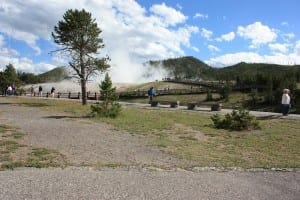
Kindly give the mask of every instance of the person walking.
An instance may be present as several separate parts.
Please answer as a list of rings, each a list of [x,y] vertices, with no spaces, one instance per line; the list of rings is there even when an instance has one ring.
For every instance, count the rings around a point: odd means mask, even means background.
[[[54,99],[55,95],[55,88],[53,86],[51,89],[51,95]]]
[[[153,86],[149,88],[151,89],[148,90],[149,101],[149,104],[151,104],[154,96],[155,96],[155,91]]]
[[[34,89],[33,84],[30,89],[31,95],[31,97],[35,96],[34,93]]]
[[[39,97],[42,97],[42,91],[43,89],[41,85],[39,87]]]
[[[13,90],[11,85],[9,85],[7,89],[7,93],[10,97],[13,93]]]
[[[290,96],[289,92],[290,94],[290,90],[289,89],[285,89],[284,88],[281,102],[282,106],[282,113],[284,116],[288,115],[290,108],[291,104],[290,103],[291,99]]]

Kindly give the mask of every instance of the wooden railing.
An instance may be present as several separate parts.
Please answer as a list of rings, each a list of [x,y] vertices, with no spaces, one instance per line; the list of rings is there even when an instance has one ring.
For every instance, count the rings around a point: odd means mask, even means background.
[[[81,93],[79,92],[59,92],[52,94],[49,92],[43,93],[41,94],[37,92],[34,92],[33,94],[26,92],[22,95],[36,97],[57,98],[61,98],[76,99],[81,99],[82,97]],[[87,92],[87,99],[90,100],[99,100],[100,98],[100,93],[94,92],[95,93]]]
[[[203,88],[196,87],[189,89],[165,89],[155,90],[156,96],[169,95],[175,95],[196,94],[202,94],[207,92],[207,88]],[[82,97],[82,96],[80,92],[56,92],[54,95],[49,92],[44,92],[41,94],[37,92],[32,93],[32,94],[29,92],[25,92],[21,95],[36,97],[57,98],[79,99],[83,98]],[[134,91],[118,92],[117,94],[119,98],[143,98],[148,97],[148,91],[146,90],[138,90]],[[87,92],[87,96],[86,94],[88,100],[100,100],[101,96],[100,92]],[[217,92],[214,89],[210,89],[212,93],[213,92]]]

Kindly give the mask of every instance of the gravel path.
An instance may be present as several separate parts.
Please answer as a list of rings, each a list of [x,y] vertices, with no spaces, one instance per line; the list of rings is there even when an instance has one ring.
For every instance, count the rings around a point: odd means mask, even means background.
[[[215,200],[250,200],[299,200],[300,192],[300,177],[298,172],[246,172],[232,171],[226,172],[204,171],[200,172],[178,171],[155,171],[131,169],[112,169],[92,170],[85,168],[75,168],[57,169],[20,169],[13,171],[0,172],[0,199],[4,200],[27,199],[70,199],[74,200],[85,199],[93,199],[97,200],[102,199],[108,200],[109,199],[114,200],[118,199],[141,200],[159,199],[166,200],[206,200],[210,199]]]
[[[147,138],[140,136],[134,136],[128,133],[121,132],[114,130],[112,126],[102,123],[95,123],[90,120],[82,118],[76,118],[62,114],[55,114],[44,111],[38,108],[21,106],[17,104],[9,104],[7,99],[1,99],[0,104],[0,111],[2,111],[0,118],[0,122],[4,122],[13,126],[21,129],[26,135],[21,143],[29,146],[40,147],[57,150],[64,155],[69,163],[75,164],[111,164],[136,165],[152,165],[166,167],[173,166],[184,161],[164,153],[158,149],[147,145]]]
[[[10,104],[7,99],[0,98],[0,122],[18,127],[27,134],[21,143],[35,147],[44,147],[57,150],[66,156],[67,161],[75,164],[90,163],[121,163],[136,167],[110,168],[92,168],[78,167],[38,169],[34,168],[21,168],[11,171],[0,171],[0,200],[31,199],[35,200],[44,199],[111,199],[182,199],[186,200],[203,199],[224,199],[233,200],[237,199],[268,200],[298,200],[300,195],[300,171],[294,171],[284,172],[267,170],[251,171],[236,170],[224,171],[202,168],[192,171],[186,171],[181,169],[165,170],[149,167],[141,167],[141,165],[160,166],[166,167],[187,161],[180,160],[162,152],[158,149],[146,145],[145,138],[114,130],[111,126],[99,123],[94,123],[87,119],[49,113],[36,108],[19,106],[18,104]]]

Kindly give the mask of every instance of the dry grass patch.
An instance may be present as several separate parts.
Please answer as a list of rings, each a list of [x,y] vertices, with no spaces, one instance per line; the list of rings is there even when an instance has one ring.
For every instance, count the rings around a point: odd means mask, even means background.
[[[120,116],[115,119],[100,118],[95,120],[99,122],[104,122],[113,125],[116,129],[128,132],[137,135],[142,135],[149,144],[178,157],[192,161],[196,166],[221,167],[266,168],[278,167],[281,168],[300,168],[300,125],[299,121],[275,119],[269,119],[259,120],[261,128],[259,131],[231,131],[220,129],[215,129],[209,115],[203,114],[196,112],[187,112],[164,110],[153,110],[133,108],[124,108]],[[67,112],[77,117],[84,116],[88,113],[90,107],[82,106],[79,104],[67,105],[71,102],[59,101],[47,101],[49,107],[40,107],[43,109],[51,108],[52,112]]]
[[[17,167],[52,167],[65,166],[66,162],[64,156],[57,151],[43,148],[33,148],[26,145],[23,145],[20,141],[21,138],[26,137],[26,134],[22,133],[16,129],[10,126],[6,125],[0,125],[0,170],[9,169],[13,169]]]

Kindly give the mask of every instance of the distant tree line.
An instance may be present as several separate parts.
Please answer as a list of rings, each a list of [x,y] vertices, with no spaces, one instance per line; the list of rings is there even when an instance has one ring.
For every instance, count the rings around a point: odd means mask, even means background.
[[[8,64],[2,72],[0,72],[0,87],[2,92],[8,85],[13,86],[17,89],[18,89],[27,84],[34,84],[46,82],[49,78],[48,74],[36,75],[32,73],[28,73],[20,71],[17,71],[13,65],[12,64]]]

